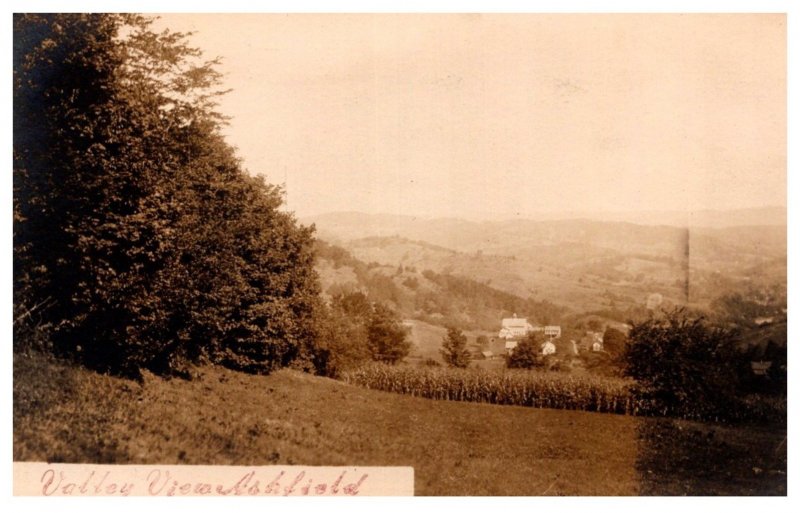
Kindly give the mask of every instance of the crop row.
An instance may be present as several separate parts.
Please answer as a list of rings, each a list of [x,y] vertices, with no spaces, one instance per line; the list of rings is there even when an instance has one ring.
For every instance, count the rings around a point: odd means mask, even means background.
[[[346,382],[368,388],[434,399],[478,402],[507,405],[578,410],[635,415],[650,413],[654,408],[649,401],[639,398],[632,391],[634,382],[630,380],[590,375],[577,375],[516,370],[490,371],[371,364],[345,373],[342,377]]]

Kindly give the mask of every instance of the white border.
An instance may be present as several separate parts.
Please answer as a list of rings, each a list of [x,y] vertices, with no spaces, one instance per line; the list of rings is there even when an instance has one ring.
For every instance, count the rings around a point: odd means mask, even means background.
[[[686,12],[788,12],[788,111],[789,116],[788,163],[789,268],[788,273],[789,301],[789,357],[792,365],[799,355],[794,343],[800,339],[800,331],[796,326],[800,280],[796,266],[800,253],[800,239],[797,234],[800,194],[796,153],[799,146],[797,126],[798,115],[797,89],[798,45],[798,2],[789,0],[755,1],[731,0],[617,1],[569,0],[525,3],[505,0],[448,2],[437,0],[413,0],[384,2],[340,1],[333,3],[306,0],[269,2],[264,6],[242,0],[182,3],[171,0],[106,2],[94,1],[67,2],[59,1],[22,2],[15,0],[7,3],[9,9],[2,34],[4,80],[1,84],[6,101],[2,104],[4,144],[2,154],[7,165],[11,163],[11,13],[16,12],[181,12],[588,12]],[[411,508],[432,507],[484,512],[496,508],[544,512],[567,509],[589,509],[593,512],[645,511],[656,512],[688,508],[751,512],[761,507],[787,512],[795,494],[800,492],[792,479],[798,473],[796,443],[789,441],[789,499],[735,498],[474,498],[353,499],[342,503],[340,499],[271,499],[268,503],[258,499],[236,499],[237,508],[258,511],[315,510],[406,512]],[[12,421],[11,392],[11,315],[12,311],[11,238],[11,172],[7,167],[0,195],[5,216],[0,224],[2,271],[2,314],[4,333],[1,412],[4,419],[0,449],[0,479],[6,511],[140,511],[144,508],[186,508],[192,511],[216,511],[230,505],[215,499],[180,499],[180,504],[168,503],[169,499],[88,499],[49,501],[11,497]],[[797,379],[790,378],[790,407],[797,396]],[[789,429],[797,425],[795,408],[790,408]]]

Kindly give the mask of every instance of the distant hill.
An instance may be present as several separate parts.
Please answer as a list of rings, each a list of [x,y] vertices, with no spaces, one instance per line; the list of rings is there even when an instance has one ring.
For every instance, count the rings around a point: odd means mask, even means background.
[[[729,210],[700,210],[691,212],[669,211],[646,211],[631,213],[620,212],[616,213],[595,213],[591,215],[579,216],[599,221],[614,222],[632,222],[645,225],[663,225],[698,228],[723,228],[739,226],[785,226],[787,222],[787,211],[785,207],[762,207],[760,208],[753,208]]]
[[[584,212],[542,213],[526,218],[496,219],[485,221],[474,221],[451,218],[429,218],[406,215],[380,214],[368,214],[357,212],[337,212],[323,214],[302,219],[304,223],[316,223],[318,227],[326,229],[348,238],[358,238],[371,235],[378,236],[402,235],[412,238],[419,238],[410,235],[416,230],[430,231],[440,234],[445,231],[461,231],[469,229],[483,229],[507,224],[576,221],[590,221],[606,223],[630,223],[648,226],[656,225],[683,228],[723,228],[747,226],[787,226],[787,211],[785,207],[763,207],[731,210],[701,210],[690,212],[659,210],[635,212]]]
[[[467,278],[516,296],[563,305],[577,312],[642,307],[653,294],[659,295],[665,304],[684,304],[705,309],[717,296],[746,288],[786,283],[786,225],[779,224],[714,227],[706,226],[684,227],[575,219],[536,221],[530,220],[477,222],[457,219],[427,219],[410,216],[374,215],[350,212],[330,214],[304,220],[315,224],[320,238],[341,245],[359,260],[392,267],[404,266]],[[780,208],[724,213],[702,213],[710,224],[721,224],[722,219],[750,219],[780,221]]]
[[[323,297],[329,297],[342,293],[358,291],[364,293],[372,300],[383,302],[395,310],[405,319],[414,319],[442,327],[452,324],[466,330],[498,331],[501,318],[517,314],[528,317],[533,321],[542,324],[557,322],[570,313],[570,309],[549,301],[517,295],[461,275],[438,272],[429,268],[417,267],[411,264],[384,265],[374,262],[367,263],[355,257],[347,250],[320,240],[317,244],[317,256],[316,269],[320,277]]]

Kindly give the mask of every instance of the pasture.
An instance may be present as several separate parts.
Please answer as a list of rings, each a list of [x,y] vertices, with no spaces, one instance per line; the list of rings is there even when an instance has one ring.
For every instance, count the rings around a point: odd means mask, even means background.
[[[102,375],[38,355],[14,357],[14,461],[261,465],[278,464],[335,465],[413,465],[417,495],[635,495],[639,494],[696,495],[769,495],[786,493],[786,430],[724,427],[694,422],[583,412],[434,400],[375,391],[286,369],[267,376],[254,376],[217,368],[198,368],[194,380],[165,379],[147,374],[143,383]]]

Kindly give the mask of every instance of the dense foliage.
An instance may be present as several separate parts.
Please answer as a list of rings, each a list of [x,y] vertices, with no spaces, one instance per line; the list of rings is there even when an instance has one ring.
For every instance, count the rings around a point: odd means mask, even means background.
[[[373,307],[367,326],[367,332],[368,346],[372,359],[376,361],[393,364],[398,362],[409,354],[411,347],[411,343],[408,339],[406,330],[400,323],[395,313],[390,309],[377,302]]]
[[[506,365],[508,368],[529,369],[544,366],[544,359],[540,349],[542,338],[536,333],[532,332],[522,339],[513,350],[506,355]]]
[[[315,371],[326,376],[337,377],[345,370],[354,368],[368,360],[381,361],[387,363],[395,363],[408,355],[411,347],[406,331],[393,311],[384,305],[370,301],[361,291],[334,296],[329,305],[322,305],[317,308],[317,335],[314,346],[310,353]]]
[[[22,328],[37,309],[37,321],[51,329],[51,349],[100,369],[136,374],[141,367],[163,372],[179,372],[186,362],[205,359],[248,371],[265,372],[289,362],[312,346],[314,337],[313,315],[318,295],[313,265],[312,230],[299,226],[291,215],[280,211],[281,191],[247,175],[219,130],[223,120],[215,110],[219,74],[180,33],[151,31],[149,19],[131,15],[79,14],[39,14],[14,16],[14,268],[15,346],[30,343]]]
[[[726,330],[709,326],[700,318],[691,318],[679,309],[632,326],[623,360],[624,373],[640,382],[642,393],[658,401],[665,410],[679,416],[703,418],[726,418],[734,408],[737,401],[742,355],[735,349],[733,334]]]
[[[459,328],[453,326],[447,327],[447,335],[443,338],[442,347],[440,351],[445,363],[452,367],[463,368],[468,367],[470,360],[470,354],[467,348],[467,338]]]
[[[613,358],[617,358],[625,351],[627,340],[625,333],[613,327],[610,326],[605,329],[603,336],[603,350],[609,354]]]

